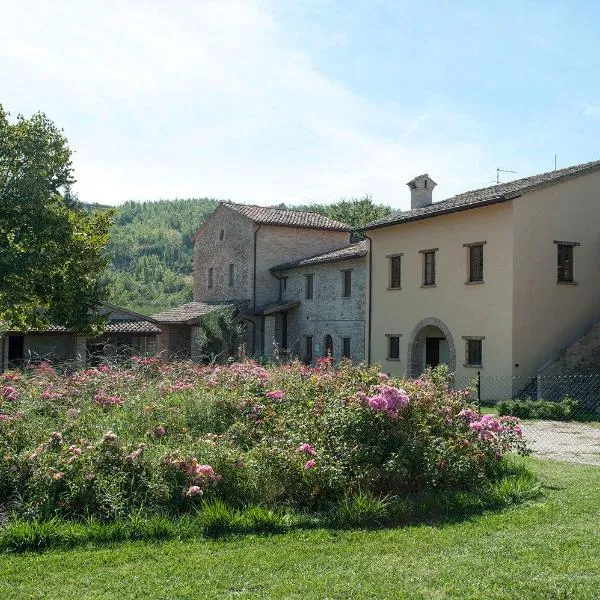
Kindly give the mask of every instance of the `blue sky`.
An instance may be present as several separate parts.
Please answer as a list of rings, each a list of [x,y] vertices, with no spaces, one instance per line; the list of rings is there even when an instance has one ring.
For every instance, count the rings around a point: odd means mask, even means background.
[[[493,183],[497,167],[518,171],[512,178],[552,169],[556,152],[559,167],[600,158],[600,4],[589,2],[450,2],[261,0],[84,2],[20,0],[3,6],[3,34],[0,38],[0,101],[12,114],[42,111],[63,128],[73,150],[78,192],[83,201],[117,204],[127,200],[209,196],[256,204],[324,202],[370,193],[376,201],[404,209],[409,205],[408,179],[426,171],[437,183],[434,200]]]

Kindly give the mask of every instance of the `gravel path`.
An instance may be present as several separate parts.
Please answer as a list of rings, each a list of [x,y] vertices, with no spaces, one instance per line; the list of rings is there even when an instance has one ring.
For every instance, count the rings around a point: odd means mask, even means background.
[[[524,435],[533,451],[534,457],[596,465],[600,465],[600,424],[588,424],[575,422],[541,421],[524,421],[522,425]]]

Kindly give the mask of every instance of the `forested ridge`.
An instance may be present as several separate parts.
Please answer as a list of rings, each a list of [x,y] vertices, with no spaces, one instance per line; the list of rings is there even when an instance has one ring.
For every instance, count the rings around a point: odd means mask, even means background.
[[[192,300],[192,272],[193,250],[192,235],[216,207],[218,200],[207,198],[193,198],[142,202],[130,201],[116,207],[108,250],[111,260],[111,267],[107,275],[109,281],[110,299],[113,303],[150,315],[166,308],[176,306]],[[309,210],[357,226],[390,213],[388,206],[374,205],[369,197],[358,199],[343,200],[329,205],[289,206],[280,203],[276,208],[293,208],[297,210]],[[89,210],[110,209],[99,205],[85,205]]]

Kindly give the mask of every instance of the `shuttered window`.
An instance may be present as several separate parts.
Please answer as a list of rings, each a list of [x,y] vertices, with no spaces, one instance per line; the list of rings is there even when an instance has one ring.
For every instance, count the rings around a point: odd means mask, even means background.
[[[569,283],[573,282],[573,245],[561,244],[557,244],[558,252],[557,281]]]
[[[350,270],[343,270],[342,273],[342,297],[351,297],[351,293],[352,271]]]
[[[483,244],[478,245],[469,246],[469,282],[483,282]]]
[[[314,276],[312,275],[306,275],[305,278],[305,299],[309,300],[313,299],[314,285]]]
[[[436,284],[436,278],[435,251],[427,251],[423,253],[424,255],[424,276],[423,285],[428,286]]]
[[[393,360],[398,360],[400,357],[400,336],[389,335],[388,338],[388,359]]]
[[[482,339],[466,339],[466,357],[467,365],[472,366],[482,366]]]
[[[390,257],[390,280],[389,287],[393,289],[401,288],[401,255]]]

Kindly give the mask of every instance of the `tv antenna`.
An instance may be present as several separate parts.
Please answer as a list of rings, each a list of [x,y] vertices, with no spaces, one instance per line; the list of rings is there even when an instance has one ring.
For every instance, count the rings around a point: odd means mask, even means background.
[[[497,168],[496,171],[497,171],[496,182],[497,185],[500,184],[500,173],[517,173],[516,171],[501,169],[502,168]]]

